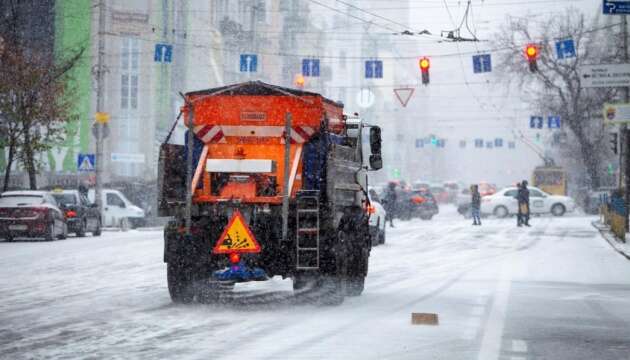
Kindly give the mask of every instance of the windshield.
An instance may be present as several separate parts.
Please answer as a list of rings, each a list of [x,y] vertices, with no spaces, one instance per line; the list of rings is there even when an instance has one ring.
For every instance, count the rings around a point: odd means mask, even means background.
[[[32,205],[38,205],[44,203],[44,198],[40,195],[4,195],[0,197],[0,206],[5,207],[27,206]]]
[[[53,193],[52,195],[59,205],[73,205],[77,204],[77,200],[75,195],[73,194],[57,194]]]

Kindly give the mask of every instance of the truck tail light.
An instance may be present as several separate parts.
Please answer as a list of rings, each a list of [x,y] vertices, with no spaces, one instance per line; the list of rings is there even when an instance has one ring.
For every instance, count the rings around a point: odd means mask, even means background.
[[[415,196],[411,198],[411,201],[416,204],[420,204],[426,201],[425,198],[424,198],[420,196]]]
[[[73,218],[77,216],[77,213],[76,212],[72,210],[67,210],[65,214],[66,218]]]

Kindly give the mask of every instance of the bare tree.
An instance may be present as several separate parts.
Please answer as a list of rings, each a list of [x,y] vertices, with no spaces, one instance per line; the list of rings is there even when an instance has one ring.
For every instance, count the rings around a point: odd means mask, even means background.
[[[616,99],[617,89],[590,89],[583,87],[578,71],[579,66],[587,64],[612,63],[619,60],[621,56],[616,35],[611,38],[615,24],[600,24],[594,20],[589,27],[584,15],[574,8],[567,8],[563,14],[551,14],[544,19],[518,18],[509,18],[495,38],[495,46],[501,50],[498,69],[502,69],[500,75],[507,84],[520,86],[530,104],[542,114],[552,114],[561,116],[564,128],[570,131],[569,136],[576,141],[569,141],[569,147],[573,146],[570,156],[579,155],[583,168],[587,169],[586,182],[594,188],[600,185],[603,160],[611,155],[602,144],[604,135],[603,122],[592,119],[601,113],[603,103]],[[573,38],[576,50],[576,57],[559,60],[555,48],[556,41]],[[538,70],[532,73],[528,67],[524,52],[525,46],[530,43],[538,45],[540,52],[537,62]],[[583,174],[573,173],[578,177]]]

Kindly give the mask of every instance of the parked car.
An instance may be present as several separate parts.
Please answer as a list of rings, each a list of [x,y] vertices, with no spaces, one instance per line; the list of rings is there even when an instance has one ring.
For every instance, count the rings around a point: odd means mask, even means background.
[[[0,194],[0,236],[6,240],[11,241],[16,238],[43,238],[49,241],[56,239],[65,239],[67,236],[67,226],[64,214],[57,205],[55,200],[47,191],[10,191]]]
[[[101,196],[102,209],[101,216],[103,226],[112,227],[120,227],[124,228],[129,227],[134,228],[144,226],[146,222],[144,210],[133,204],[120,191],[112,189],[103,189]],[[94,189],[90,189],[88,193],[88,197],[91,202],[95,202],[95,193]]]
[[[372,246],[375,246],[379,244],[384,244],[386,240],[386,211],[380,203],[379,199],[370,192],[369,194],[370,204],[367,209],[369,216],[369,221],[370,235],[372,242]]]
[[[422,190],[422,189],[426,190],[430,188],[431,186],[432,185],[428,182],[424,181],[419,181],[412,184],[412,189],[415,190]]]
[[[436,186],[434,185],[429,188],[430,192],[438,203],[442,203],[443,204],[448,202],[449,200],[449,194],[447,190],[444,187],[440,186]]]
[[[436,200],[430,190],[416,190],[412,192],[409,200],[412,205],[411,208],[411,213],[410,217],[418,217],[423,220],[431,220],[433,216],[437,215],[439,212],[439,208]]]
[[[462,215],[467,218],[471,217],[471,194],[469,188],[463,187],[458,193],[455,202],[457,209],[458,213]]]
[[[497,188],[495,184],[491,184],[486,182],[481,182],[478,184],[480,195],[483,196],[481,197],[495,194],[497,192]]]
[[[96,204],[89,201],[87,193],[74,190],[54,189],[51,194],[59,205],[65,216],[69,232],[75,233],[77,237],[82,237],[86,235],[86,232],[91,232],[93,236],[101,236],[101,217]]]
[[[562,216],[567,212],[571,212],[575,210],[576,206],[575,201],[567,196],[551,195],[535,187],[528,187],[530,194],[530,214],[539,214],[550,213],[555,216]],[[481,210],[482,214],[492,214],[498,217],[502,218],[518,213],[518,205],[516,197],[518,190],[516,187],[508,187],[492,195],[482,197]]]

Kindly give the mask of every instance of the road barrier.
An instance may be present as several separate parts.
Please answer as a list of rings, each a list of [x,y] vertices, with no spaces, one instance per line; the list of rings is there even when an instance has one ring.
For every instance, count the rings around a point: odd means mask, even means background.
[[[603,194],[600,198],[600,214],[604,223],[610,227],[611,231],[620,241],[625,242],[625,235],[628,230],[626,227],[626,223],[627,211],[623,197],[615,194],[612,196],[608,196],[608,194]]]

